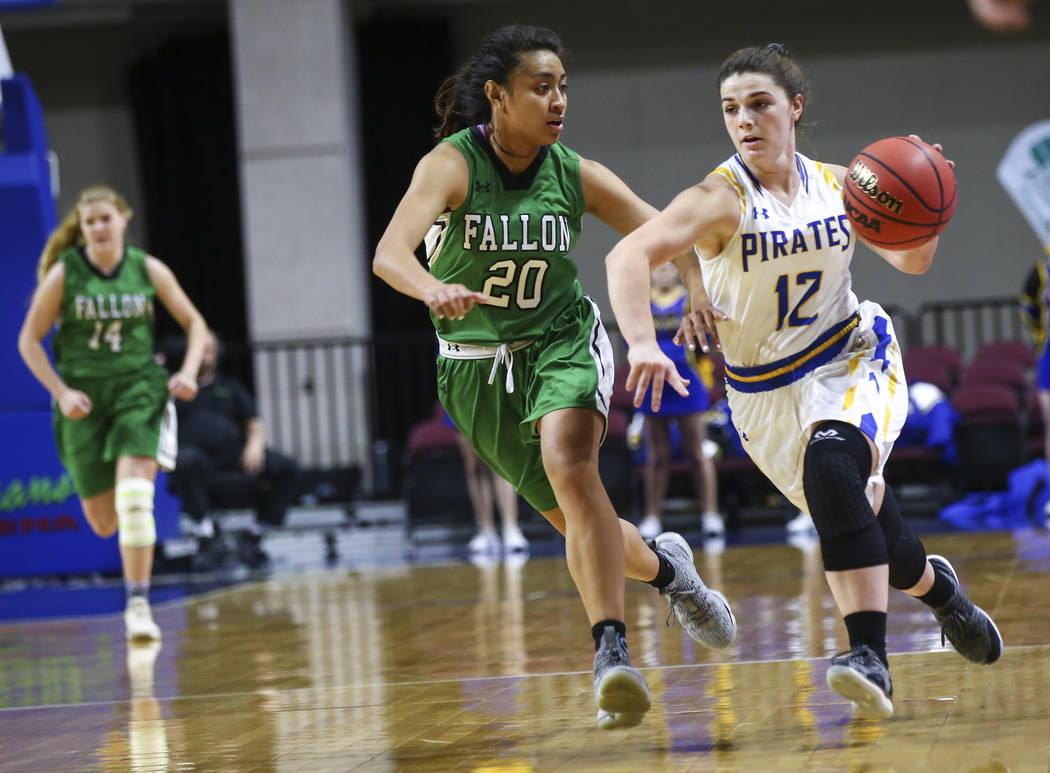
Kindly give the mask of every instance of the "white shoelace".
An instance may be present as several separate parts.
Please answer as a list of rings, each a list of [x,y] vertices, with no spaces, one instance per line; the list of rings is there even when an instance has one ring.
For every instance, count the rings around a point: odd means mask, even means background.
[[[514,393],[514,382],[512,370],[513,364],[513,351],[504,343],[497,347],[487,384],[494,384],[496,374],[499,366],[503,361],[506,365],[506,371],[505,388],[507,393]]]

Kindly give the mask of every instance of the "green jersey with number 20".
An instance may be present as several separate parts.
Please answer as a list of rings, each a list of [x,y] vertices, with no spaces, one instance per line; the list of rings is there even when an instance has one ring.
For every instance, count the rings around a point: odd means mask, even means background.
[[[441,216],[425,238],[430,272],[445,283],[460,284],[489,296],[491,303],[477,305],[461,320],[431,318],[438,333],[444,340],[481,345],[492,345],[530,339],[541,334],[564,308],[582,296],[575,262],[568,256],[579,238],[585,205],[580,179],[579,155],[559,143],[543,148],[528,169],[520,175],[512,175],[488,144],[483,128],[476,125],[445,138],[465,156],[469,171],[469,193],[460,207]]]
[[[62,305],[52,346],[57,367],[63,378],[106,377],[137,372],[151,361],[154,351],[154,303],[156,292],[146,269],[146,252],[133,247],[126,247],[124,257],[114,273],[107,277],[90,264],[81,247],[64,251],[59,257],[64,265],[65,275]]]

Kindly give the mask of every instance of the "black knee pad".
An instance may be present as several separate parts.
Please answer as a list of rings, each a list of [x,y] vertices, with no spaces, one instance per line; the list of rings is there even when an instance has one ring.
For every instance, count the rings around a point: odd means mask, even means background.
[[[906,590],[917,584],[925,571],[926,561],[926,551],[921,541],[914,535],[903,521],[899,505],[891,488],[887,484],[882,504],[877,519],[885,538],[889,567],[889,584],[895,589]]]
[[[817,425],[809,441],[804,458],[803,481],[805,497],[818,535],[823,539],[833,539],[864,529],[875,523],[875,516],[865,496],[865,489],[871,467],[871,453],[865,437],[856,427],[839,421],[828,421]]]
[[[808,444],[804,460],[803,481],[808,508],[821,541],[825,570],[841,571],[887,563],[886,541],[864,492],[871,467],[871,452],[865,437],[856,427],[840,421],[828,421],[817,426]]]

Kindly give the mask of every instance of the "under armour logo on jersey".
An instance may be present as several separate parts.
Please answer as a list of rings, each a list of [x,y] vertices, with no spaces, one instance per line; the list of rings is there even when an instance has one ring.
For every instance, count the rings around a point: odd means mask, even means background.
[[[479,181],[475,181],[474,186],[476,192],[483,192],[487,193],[491,192],[491,183],[487,182],[483,183]]]
[[[449,342],[445,342],[446,350],[451,351],[459,352],[461,349],[459,345],[454,343]]]
[[[747,434],[745,430],[740,430],[740,434],[744,442],[750,442],[750,439]]]
[[[826,440],[831,439],[845,442],[845,439],[834,429],[828,429],[826,430],[818,431],[813,434],[812,441],[815,442],[821,440]]]
[[[753,207],[753,216],[756,220],[760,215],[765,219],[769,219],[769,216],[767,208],[763,208]]]

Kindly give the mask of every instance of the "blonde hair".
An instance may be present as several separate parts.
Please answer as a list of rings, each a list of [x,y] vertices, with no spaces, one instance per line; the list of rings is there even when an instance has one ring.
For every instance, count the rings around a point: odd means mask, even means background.
[[[56,263],[60,254],[72,246],[84,246],[85,241],[80,225],[79,208],[93,202],[104,201],[110,203],[128,220],[132,218],[133,212],[122,195],[107,185],[97,185],[82,189],[75,204],[68,212],[56,228],[52,231],[42,252],[38,263],[37,272],[38,283],[43,281],[51,267]]]

